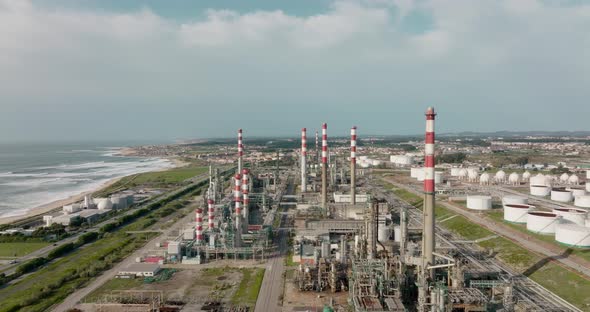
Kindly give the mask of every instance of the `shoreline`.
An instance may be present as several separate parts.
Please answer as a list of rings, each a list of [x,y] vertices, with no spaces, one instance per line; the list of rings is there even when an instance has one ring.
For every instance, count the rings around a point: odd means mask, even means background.
[[[122,179],[129,176],[134,175],[132,174],[111,179],[91,190],[72,195],[66,198],[61,198],[39,206],[28,209],[24,214],[12,216],[0,217],[0,225],[8,224],[25,219],[43,215],[56,210],[60,210],[65,205],[67,205],[82,201],[84,196],[98,192],[112,185]],[[169,168],[154,168],[154,170],[143,172],[153,172],[164,171],[181,167],[186,166],[188,163],[183,162],[173,157],[163,157],[162,159],[168,160],[173,166]]]

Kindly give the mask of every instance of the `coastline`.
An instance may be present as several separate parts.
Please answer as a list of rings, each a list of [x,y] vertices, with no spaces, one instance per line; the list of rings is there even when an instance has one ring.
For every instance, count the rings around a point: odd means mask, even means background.
[[[12,216],[0,217],[0,225],[9,224],[20,220],[34,217],[49,213],[49,212],[59,210],[65,205],[72,204],[83,200],[86,195],[98,192],[112,185],[123,178],[135,174],[130,174],[128,175],[119,177],[109,180],[92,190],[87,191],[72,195],[66,198],[58,199],[54,201],[35,207],[29,209],[24,214]],[[153,172],[164,171],[185,166],[189,164],[174,157],[162,157],[167,160],[174,166],[169,168],[153,168],[155,169],[147,172]],[[127,148],[129,152],[133,149]],[[140,157],[139,155],[134,157]]]

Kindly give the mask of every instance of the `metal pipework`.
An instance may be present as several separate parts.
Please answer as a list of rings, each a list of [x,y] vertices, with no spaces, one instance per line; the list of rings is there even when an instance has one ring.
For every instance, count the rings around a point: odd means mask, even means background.
[[[241,174],[243,165],[242,161],[243,153],[243,146],[242,133],[242,129],[239,129],[238,132],[238,164],[237,173],[240,174]]]
[[[328,157],[327,134],[327,125],[325,122],[322,126],[322,169],[321,167],[322,173],[322,179],[321,200],[321,204],[322,208],[326,210],[326,215],[329,215],[327,201],[327,175]]]
[[[351,129],[351,142],[350,140],[351,150],[350,158],[351,164],[351,169],[350,175],[351,193],[350,203],[354,205],[355,203],[356,205],[356,139],[357,135],[356,132],[357,128],[358,127],[354,126]]]
[[[435,231],[435,199],[434,194],[435,190],[434,177],[435,155],[434,157],[435,142],[434,121],[436,115],[433,108],[429,107],[426,112],[425,154],[424,165],[425,163],[424,172],[425,176],[424,183],[424,188],[423,227],[423,269],[425,270],[435,264],[434,260],[435,238],[434,229]],[[429,271],[430,278],[434,278],[435,274],[434,268],[430,268]]]
[[[306,132],[306,128],[302,128],[301,133],[301,192],[303,193],[307,191],[307,153]]]

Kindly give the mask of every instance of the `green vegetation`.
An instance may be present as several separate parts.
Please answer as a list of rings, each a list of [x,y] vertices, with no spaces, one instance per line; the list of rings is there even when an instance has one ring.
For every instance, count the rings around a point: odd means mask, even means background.
[[[143,279],[138,278],[134,279],[115,278],[108,281],[84,298],[83,302],[95,302],[100,299],[105,295],[110,293],[111,291],[122,290],[126,290],[138,287],[143,284]]]
[[[112,193],[139,186],[159,188],[181,185],[181,184],[188,179],[206,173],[209,167],[199,166],[197,167],[184,167],[172,169],[164,171],[142,173],[124,177],[112,185],[102,190],[93,196],[99,197],[106,196]]]
[[[183,201],[183,197],[192,196],[201,187],[205,185],[207,181],[203,182],[186,187],[147,205],[144,211],[130,219],[125,217],[118,219],[115,227],[109,231],[100,233],[101,239],[87,245],[81,250],[70,251],[63,256],[50,262],[45,258],[39,258],[34,262],[27,262],[26,266],[19,270],[23,272],[29,272],[34,269],[40,267],[37,271],[27,276],[7,287],[0,289],[0,300],[3,304],[0,308],[0,312],[11,311],[47,311],[52,305],[65,299],[70,293],[86,284],[94,277],[145,244],[155,233],[137,235],[129,234],[125,232],[143,229],[150,214],[155,214],[161,208],[173,206],[177,203]],[[82,241],[87,241],[93,237],[87,236]]]
[[[238,287],[231,300],[236,305],[248,306],[252,308],[256,305],[256,302],[260,289],[264,275],[265,269],[249,268],[240,269],[240,271],[243,274],[242,279]]]
[[[26,241],[24,242],[0,243],[0,258],[4,258],[21,257],[44,247],[48,246],[51,243],[45,242],[30,242]]]
[[[438,155],[436,159],[437,164],[438,163],[462,163],[467,157],[468,156],[464,153],[449,153],[451,154],[446,154]]]
[[[586,295],[590,292],[590,281],[550,260],[532,252],[503,237],[497,237],[477,243],[481,247],[493,251],[496,257],[516,270],[583,310],[587,310],[590,305],[590,296]],[[475,240],[495,235],[492,231],[470,221],[461,215],[457,215],[443,223],[444,227],[457,234],[469,240]],[[395,188],[392,184],[388,183],[393,192],[409,203],[415,206],[421,201],[421,197],[407,191]],[[438,204],[435,213],[439,220],[455,214]],[[498,212],[492,212],[492,218],[498,218]]]

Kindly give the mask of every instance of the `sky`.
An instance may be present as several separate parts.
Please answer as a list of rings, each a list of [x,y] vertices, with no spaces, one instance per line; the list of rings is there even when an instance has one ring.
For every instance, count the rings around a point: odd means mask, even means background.
[[[139,139],[169,140],[234,136],[237,128],[244,128],[244,136],[298,136],[302,126],[312,132],[327,121],[330,135],[345,135],[354,124],[360,135],[418,134],[424,131],[424,110],[429,106],[436,107],[438,132],[517,130],[590,130],[590,2],[559,0],[264,0],[239,1],[219,0],[149,0],[0,0],[0,141],[17,141]]]

